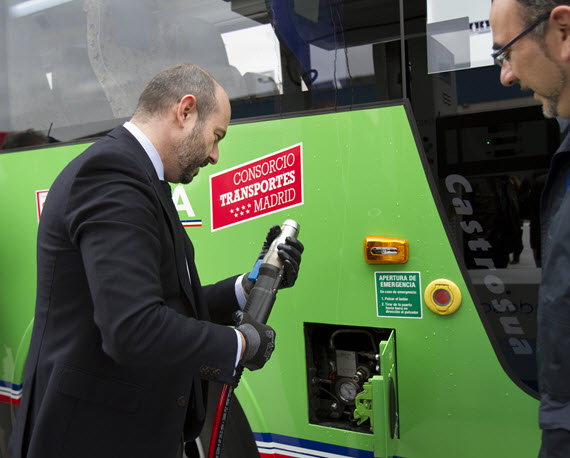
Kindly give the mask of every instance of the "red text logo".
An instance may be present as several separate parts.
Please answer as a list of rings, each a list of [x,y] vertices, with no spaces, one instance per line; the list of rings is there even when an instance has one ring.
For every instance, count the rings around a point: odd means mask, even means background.
[[[256,160],[210,176],[212,227],[213,231],[272,213],[303,204],[302,153],[302,143],[301,143]]]

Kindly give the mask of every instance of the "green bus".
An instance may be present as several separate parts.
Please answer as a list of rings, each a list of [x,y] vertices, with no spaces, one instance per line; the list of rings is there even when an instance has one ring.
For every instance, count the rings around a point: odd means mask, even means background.
[[[540,107],[527,93],[499,86],[498,67],[467,65],[438,39],[439,22],[430,20],[430,0],[195,0],[2,0],[0,54],[0,201],[3,212],[0,248],[0,458],[9,458],[7,445],[22,391],[23,370],[34,316],[36,234],[42,206],[53,180],[67,163],[100,136],[129,119],[142,88],[161,68],[188,61],[207,69],[229,93],[233,118],[216,167],[206,168],[190,185],[173,187],[173,198],[181,220],[196,248],[196,261],[203,284],[248,270],[268,227],[292,218],[301,225],[300,237],[306,248],[299,280],[293,289],[281,291],[269,320],[278,337],[273,357],[263,370],[243,375],[229,411],[222,456],[233,457],[524,458],[537,456],[540,439],[535,354],[537,298],[541,272],[536,198],[565,124],[543,118]],[[475,41],[491,36],[486,17],[462,18],[459,35]],[[204,457],[220,387],[211,387],[207,422],[198,444]],[[456,64],[437,68],[434,55]]]

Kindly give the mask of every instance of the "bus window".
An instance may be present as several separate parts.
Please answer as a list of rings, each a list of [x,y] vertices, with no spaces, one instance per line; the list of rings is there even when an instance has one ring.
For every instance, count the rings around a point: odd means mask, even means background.
[[[231,10],[231,4],[222,1],[208,2],[153,1],[67,0],[55,2],[3,2],[8,13],[0,18],[0,33],[7,37],[0,53],[0,65],[5,76],[0,84],[1,113],[0,118],[0,132],[35,130],[64,142],[100,135],[131,116],[136,106],[138,96],[150,78],[163,68],[185,62],[191,62],[204,68],[212,74],[224,88],[232,101],[276,94],[281,80],[279,65],[279,45],[270,24],[262,26],[257,22]],[[245,52],[256,42],[258,53]]]
[[[224,33],[222,37],[227,52],[230,65],[238,69],[245,79],[249,95],[262,96],[282,94],[283,88],[281,70],[281,62],[279,56],[279,43],[270,24],[264,24]]]
[[[402,78],[402,50],[401,9],[398,1],[371,6],[353,2],[233,1],[127,0],[72,0],[21,2],[3,0],[7,14],[0,16],[0,34],[6,36],[0,54],[0,132],[18,132],[32,129],[59,141],[67,142],[98,136],[131,117],[140,93],[150,78],[163,68],[183,62],[192,62],[206,69],[219,81],[231,98],[233,119],[280,115],[314,109],[350,106],[405,97],[406,77]],[[406,31],[411,34],[422,28],[425,5],[418,1],[405,8]]]
[[[535,394],[538,388],[536,378],[536,323],[539,285],[541,276],[538,201],[551,157],[559,142],[559,124],[554,120],[544,118],[539,106],[492,112],[441,117],[437,122],[439,187],[458,255],[467,270],[467,280],[471,283],[477,308],[503,367],[523,389]]]

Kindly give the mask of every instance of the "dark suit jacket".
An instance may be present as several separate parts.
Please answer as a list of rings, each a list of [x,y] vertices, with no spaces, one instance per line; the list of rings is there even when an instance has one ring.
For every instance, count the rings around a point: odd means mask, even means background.
[[[24,392],[11,442],[12,458],[144,458],[174,458],[186,422],[186,438],[198,434],[204,418],[202,379],[231,380],[237,351],[237,338],[233,329],[213,323],[228,323],[238,306],[234,290],[235,276],[210,287],[201,287],[194,263],[194,249],[180,223],[174,205],[162,188],[150,159],[140,145],[125,128],[119,127],[86,150],[66,167],[51,187],[41,217],[38,238],[38,284],[34,327],[24,377]]]

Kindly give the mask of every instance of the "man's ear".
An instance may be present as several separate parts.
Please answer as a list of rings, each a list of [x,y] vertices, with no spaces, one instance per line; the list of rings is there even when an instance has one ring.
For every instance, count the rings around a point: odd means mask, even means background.
[[[560,48],[560,56],[563,61],[570,62],[570,6],[566,5],[559,5],[552,10],[550,20],[556,32],[556,39]]]
[[[196,100],[195,96],[191,94],[187,94],[181,99],[176,108],[176,114],[177,122],[180,127],[184,127],[184,125],[187,121],[191,120],[195,117],[197,117],[197,113]]]

